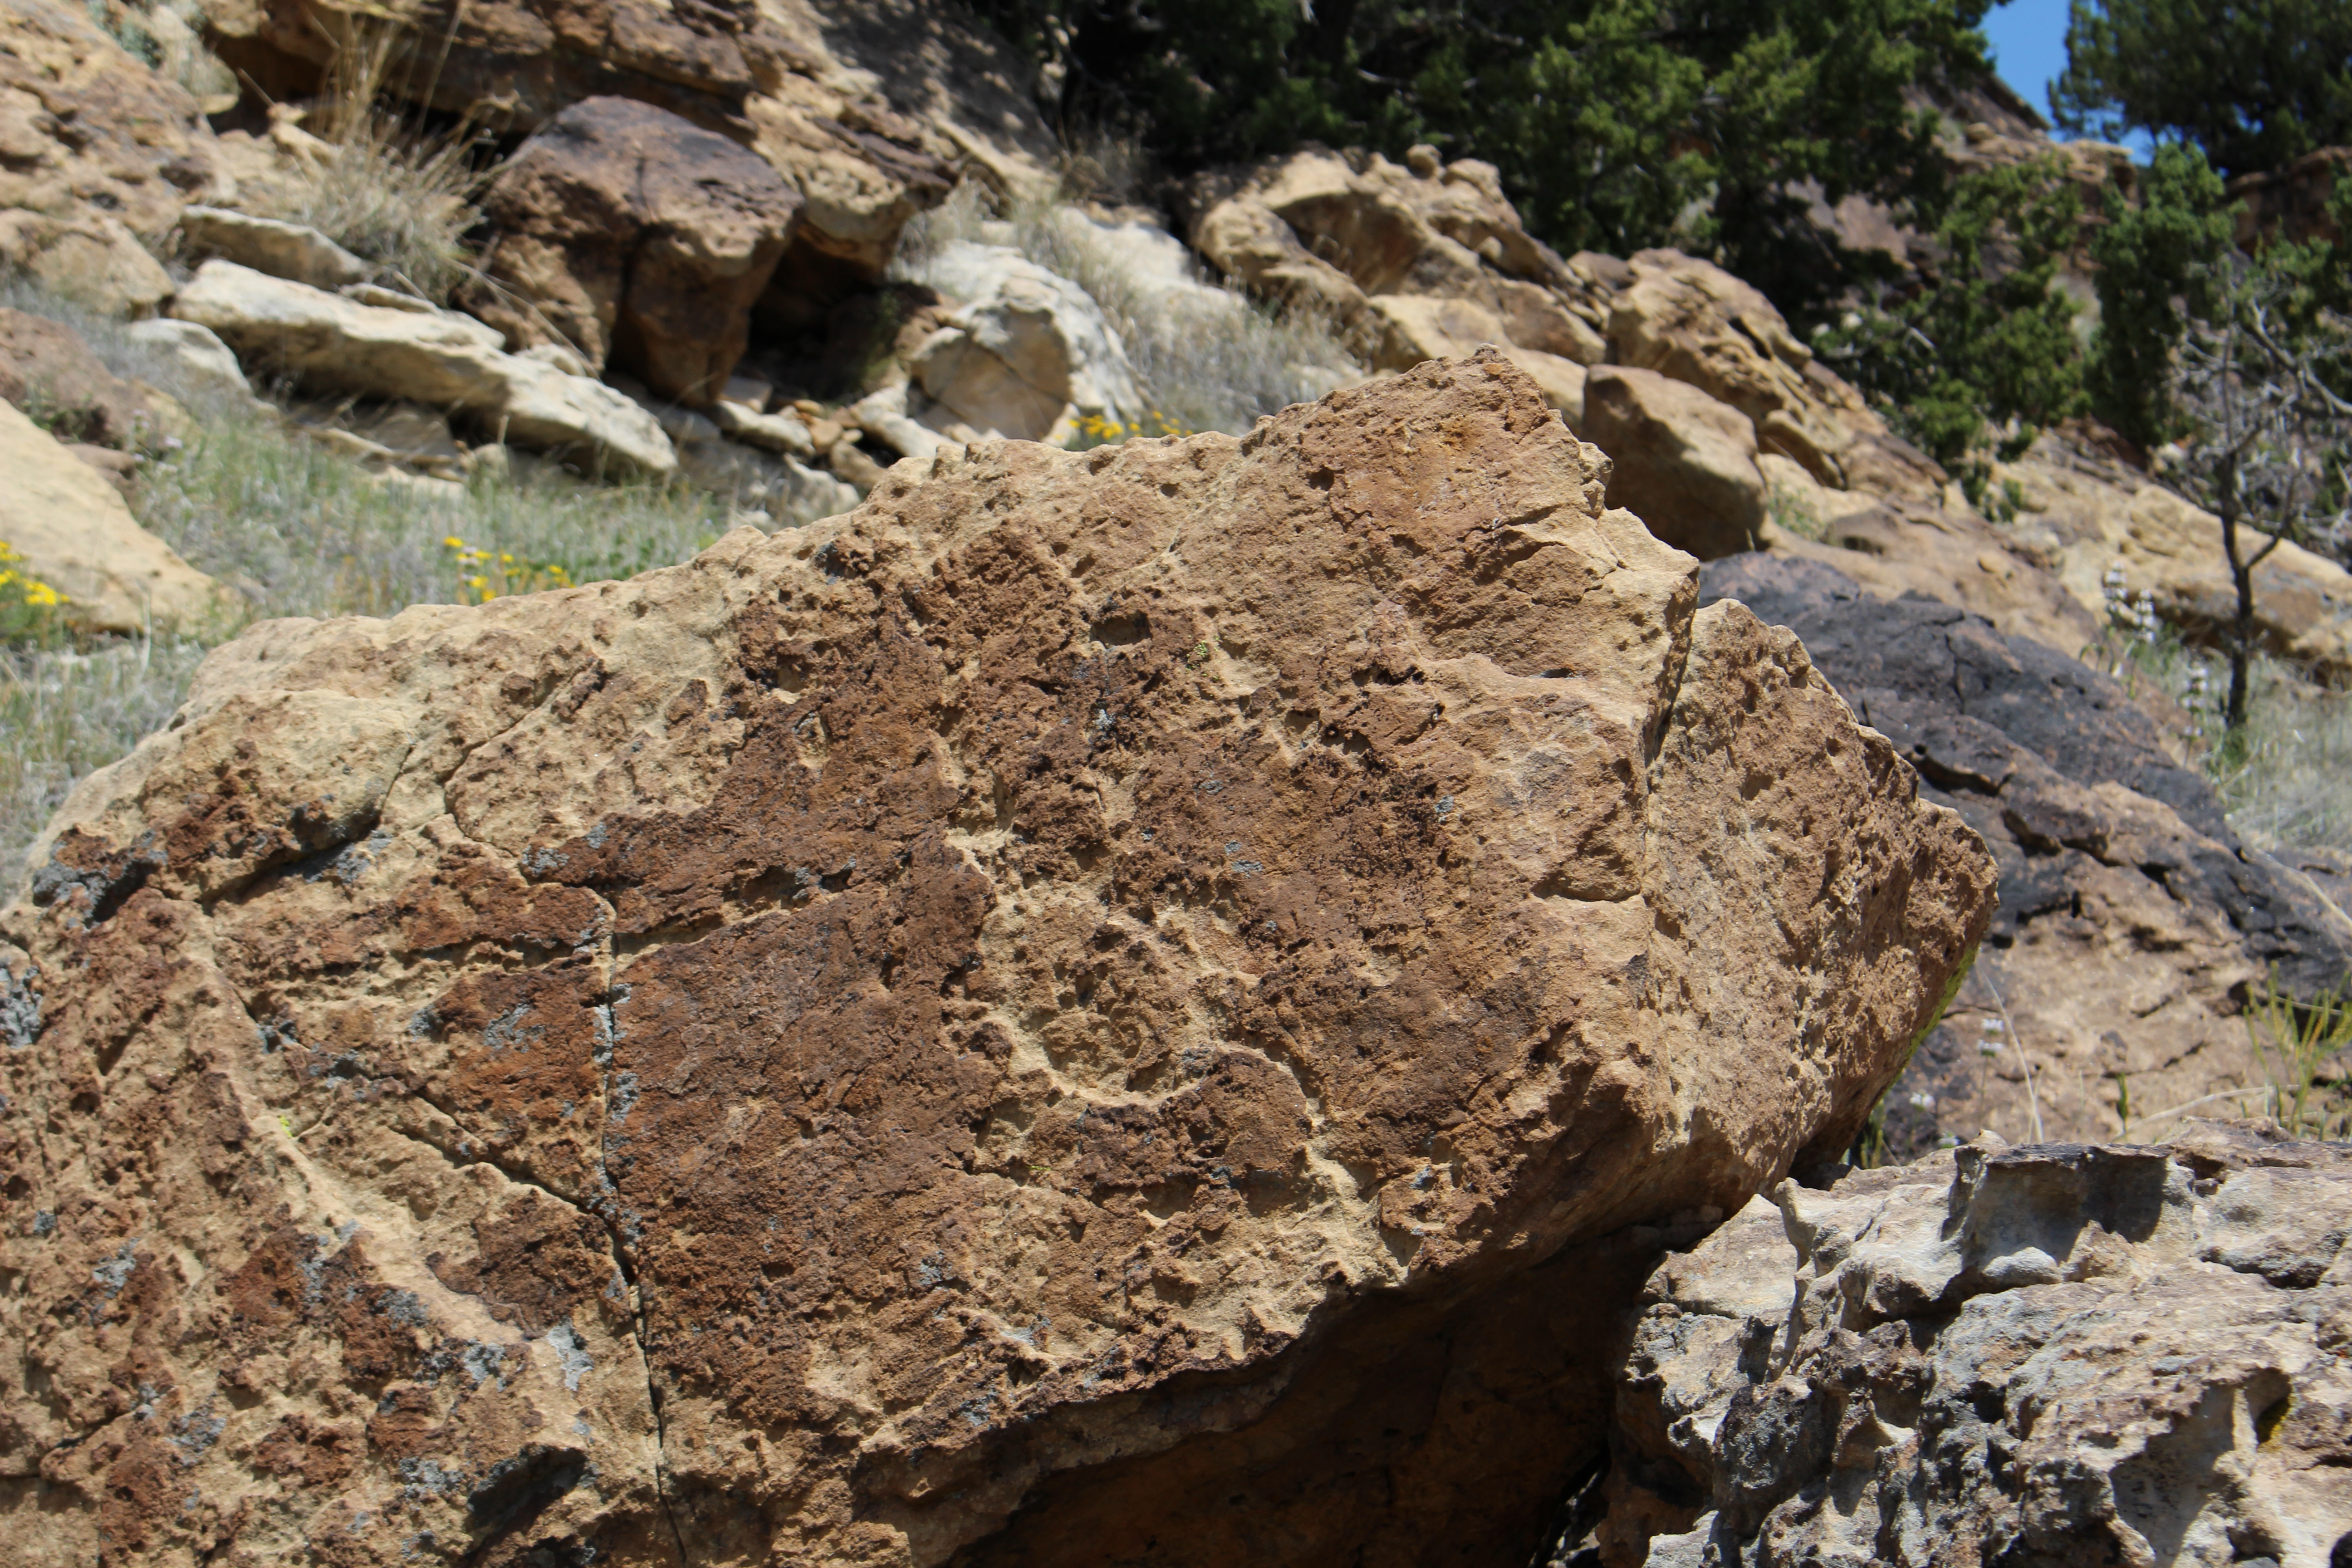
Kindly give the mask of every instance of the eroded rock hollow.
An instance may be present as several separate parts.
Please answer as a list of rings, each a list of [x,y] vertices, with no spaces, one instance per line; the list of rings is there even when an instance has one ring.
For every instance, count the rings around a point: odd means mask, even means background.
[[[1533,1547],[1544,1509],[1605,1442],[1604,1313],[1630,1305],[1644,1226],[1703,1225],[1851,1141],[1990,920],[1995,868],[1978,839],[1814,673],[1799,641],[1729,602],[1696,611],[1696,563],[1601,504],[1608,475],[1517,369],[1489,353],[1295,406],[1253,432],[1072,452],[989,443],[897,468],[856,513],[771,538],[742,530],[683,568],[478,607],[257,626],[212,657],[172,726],[80,787],[52,826],[1,949],[8,1359],[0,1367],[0,1530],[24,1562],[655,1563],[1234,1562],[1208,1502],[1278,1482],[1247,1536],[1253,1563],[1433,1562]],[[1410,1395],[1418,1416],[1332,1438]],[[1521,1395],[1548,1426],[1482,1416]]]

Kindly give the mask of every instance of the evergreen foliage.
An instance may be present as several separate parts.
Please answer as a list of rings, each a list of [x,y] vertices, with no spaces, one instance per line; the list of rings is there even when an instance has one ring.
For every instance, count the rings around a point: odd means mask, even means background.
[[[2232,226],[2221,178],[2195,145],[2161,145],[2140,181],[2140,202],[2134,207],[2111,187],[2105,194],[2105,221],[2091,243],[2102,314],[2088,379],[2094,407],[2103,421],[2146,447],[2168,439],[2178,421],[2169,393],[2171,360],[2190,317],[2212,310],[2209,279],[2231,243]]]
[[[1982,0],[980,0],[980,9],[1044,61],[1066,130],[1106,125],[1134,131],[1177,170],[1291,149],[1307,141],[1373,148],[1398,158],[1416,142],[1495,163],[1533,233],[1566,252],[1586,247],[1621,255],[1666,243],[1712,256],[1761,288],[1795,318],[1866,268],[1804,218],[1811,192],[1832,204],[1859,191],[1932,220],[1945,193],[1943,161],[1927,153],[1936,116],[1906,99],[1916,86],[1983,69]]]
[[[2352,8],[2338,0],[2073,0],[2068,35],[2069,67],[2052,89],[2052,108],[2061,128],[2115,140],[2135,131],[2196,142],[2225,176],[2273,169],[2315,148],[2352,142]]]
[[[1822,355],[1884,406],[1911,438],[1969,483],[1976,479],[1967,458],[1984,443],[1988,421],[2008,428],[2001,455],[2015,456],[2044,426],[2080,412],[2084,406],[2084,356],[2074,328],[2078,306],[2053,283],[2079,228],[2080,201],[2050,161],[1975,173],[1959,180],[1937,236],[1941,257],[1929,287],[1907,299],[1854,313],[1818,340]]]

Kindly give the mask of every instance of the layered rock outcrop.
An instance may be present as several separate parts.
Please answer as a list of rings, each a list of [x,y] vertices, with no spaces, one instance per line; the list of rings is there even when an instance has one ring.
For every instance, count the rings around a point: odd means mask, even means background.
[[[1602,504],[1602,468],[1515,369],[1489,354],[1295,406],[1254,432],[1067,453],[1022,443],[953,447],[893,472],[855,514],[771,539],[739,531],[690,564],[624,583],[370,621],[267,623],[215,654],[173,726],[79,788],[37,850],[5,958],[9,1363],[0,1369],[0,1525],[39,1563],[224,1552],[320,1561],[910,1563],[1081,1553],[1106,1537],[1055,1528],[1057,1476],[1103,1498],[1223,1497],[1280,1478],[1285,1533],[1255,1542],[1254,1562],[1312,1563],[1389,1531],[1532,1547],[1545,1504],[1601,1444],[1600,1335],[1580,1307],[1510,1292],[1545,1258],[1643,1220],[1707,1218],[1849,1142],[1990,918],[1991,861],[1819,679],[1796,639],[1730,605],[1695,613],[1696,564]],[[1370,1491],[1334,1424],[1452,1368],[1414,1423],[1424,1489]],[[1492,1467],[1509,1485],[1469,1489],[1449,1436],[1510,1397],[1546,1412],[1561,1441]],[[1498,1332],[1452,1351],[1407,1331],[1451,1312]]]
[[[2005,630],[2072,649],[2095,636],[2098,621],[2036,561],[1958,498],[1935,463],[1893,434],[1853,388],[1817,361],[1763,294],[1710,263],[1666,249],[1622,259],[1584,253],[1564,260],[1527,235],[1490,166],[1469,159],[1448,165],[1423,148],[1402,168],[1375,155],[1312,151],[1195,181],[1183,204],[1189,235],[1202,256],[1240,288],[1327,315],[1349,329],[1375,367],[1398,367],[1494,343],[1532,374],[1574,428],[1613,458],[1612,501],[1636,510],[1657,536],[1706,558],[1754,548],[1831,563],[1887,598],[1916,591],[1990,616]]]
[[[920,0],[863,0],[818,5],[804,0],[740,0],[681,7],[645,1],[409,0],[390,8],[340,0],[205,0],[224,56],[280,98],[312,90],[339,40],[369,34],[393,20],[387,88],[516,132],[532,132],[583,100],[616,97],[651,105],[751,149],[807,204],[775,276],[769,313],[799,326],[817,321],[846,289],[878,281],[908,219],[943,199],[968,168],[1002,190],[1050,191],[1055,147],[1026,88],[1031,68],[1009,45],[961,12]]]
[[[55,292],[117,314],[148,314],[173,291],[169,276],[145,247],[169,232],[185,201],[210,191],[215,180],[210,136],[193,97],[125,52],[81,7],[49,0],[14,0],[0,23],[0,268],[22,270]]]
[[[659,476],[676,470],[676,453],[654,416],[622,393],[577,371],[563,351],[543,348],[509,355],[501,332],[469,316],[396,297],[373,304],[215,260],[206,262],[173,302],[173,315],[214,332],[236,350],[247,368],[292,377],[307,386],[401,400],[469,414],[497,438],[578,456],[583,463]]]
[[[1790,627],[1859,717],[1889,738],[1923,775],[1923,795],[1957,809],[1987,841],[2000,866],[2001,906],[1971,974],[1890,1096],[1885,1123],[1890,1158],[1909,1158],[1990,1126],[2021,1141],[2045,1137],[2084,1142],[2168,1131],[2184,1107],[2256,1109],[2265,1073],[2247,1033],[2246,999],[2272,978],[2301,998],[2339,986],[2352,964],[2352,923],[2299,873],[2240,840],[2209,782],[2171,757],[2153,720],[2117,683],[2069,658],[1948,606],[1921,600],[1881,601],[1820,563],[1748,554],[1707,566],[1702,599],[1736,598],[1766,621]]]
[[[1876,1563],[1896,1568],[2025,1563],[2274,1563],[2319,1568],[2352,1555],[2352,1381],[2344,1363],[2352,1299],[2342,1247],[2352,1220],[2352,1159],[2341,1145],[2286,1142],[2266,1125],[2200,1123],[2165,1147],[1974,1142],[1913,1166],[1854,1172],[1809,1185],[1789,1181],[1652,1277],[1619,1394],[1620,1426],[1606,1516],[1592,1536],[1602,1563],[1689,1568],[1718,1564]]]

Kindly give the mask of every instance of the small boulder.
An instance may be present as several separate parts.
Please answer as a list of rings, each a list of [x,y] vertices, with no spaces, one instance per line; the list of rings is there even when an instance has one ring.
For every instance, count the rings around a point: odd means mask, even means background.
[[[80,458],[10,405],[0,404],[0,473],[6,476],[5,500],[0,504],[0,537],[22,560],[16,569],[55,589],[66,601],[61,612],[66,624],[82,632],[130,635],[174,627],[194,629],[220,607],[219,587],[136,522],[106,473]]]
[[[182,390],[199,397],[215,397],[236,405],[248,405],[257,402],[234,353],[215,332],[194,322],[168,318],[158,318],[131,323],[126,330],[127,339],[165,360]]]
[[[173,292],[171,277],[124,224],[102,211],[86,210],[60,214],[0,208],[0,271],[18,272],[47,292],[107,316],[135,319],[151,315]]]
[[[756,155],[666,110],[621,98],[592,98],[563,110],[525,143],[483,199],[485,220],[495,236],[482,263],[486,279],[460,290],[460,302],[522,346],[561,341],[577,351],[592,372],[612,365],[640,377],[656,395],[701,405],[718,395],[747,344],[751,305],[766,287],[803,207],[802,198]]]
[[[32,417],[61,439],[126,450],[159,439],[166,419],[151,389],[113,374],[76,331],[59,322],[9,308],[0,308],[0,398]]]
[[[290,374],[306,385],[464,411],[484,428],[525,447],[580,454],[647,474],[665,475],[676,468],[675,453],[654,417],[617,390],[528,354],[507,354],[498,331],[460,313],[367,305],[221,260],[206,262],[174,301],[173,314],[215,331],[247,364]]]
[[[1011,247],[960,242],[948,247],[926,271],[934,288],[969,302],[918,350],[908,367],[920,389],[943,412],[937,417],[963,423],[981,434],[1044,441],[1068,431],[1072,421],[1089,417],[1123,425],[1139,419],[1149,409],[1121,340],[1093,299],[1080,287],[1029,261]]]
[[[1612,457],[1615,466],[1609,488],[1609,503],[1633,510],[1657,536],[1706,560],[1753,548],[1768,519],[1766,481],[1758,466],[1754,429],[1746,416],[1694,386],[1652,372],[1614,365],[1593,367],[1585,382],[1581,433]]]
[[[278,278],[331,289],[365,281],[371,271],[368,264],[315,228],[218,207],[192,205],[182,213],[181,227],[193,258],[218,257]]]

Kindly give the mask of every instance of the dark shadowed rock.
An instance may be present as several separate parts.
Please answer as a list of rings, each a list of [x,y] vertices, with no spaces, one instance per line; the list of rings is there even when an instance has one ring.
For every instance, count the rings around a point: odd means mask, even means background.
[[[1702,597],[1739,600],[1765,620],[1794,629],[1859,718],[1886,734],[1922,773],[1923,793],[1958,810],[1983,837],[2001,866],[2001,905],[1975,972],[1889,1101],[1887,1126],[1899,1155],[1993,1124],[2005,1132],[2082,1139],[2116,1136],[2126,1096],[2136,1120],[2264,1080],[2240,1015],[2247,994],[2271,973],[2300,996],[2336,985],[2352,954],[2352,927],[2307,879],[2240,842],[2210,784],[2165,751],[2158,729],[2114,681],[2066,656],[1924,598],[1878,600],[1823,564],[1748,553],[1706,565]]]
[[[622,98],[590,98],[560,112],[525,144],[486,195],[482,210],[494,236],[482,264],[488,280],[463,290],[463,304],[520,347],[558,341],[578,351],[592,370],[625,369],[662,396],[702,405],[717,395],[747,345],[751,304],[765,289],[792,234],[802,199],[756,154],[662,110]]]

